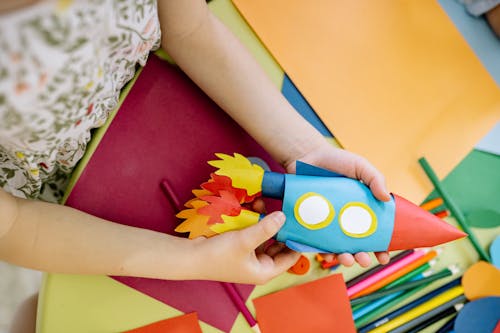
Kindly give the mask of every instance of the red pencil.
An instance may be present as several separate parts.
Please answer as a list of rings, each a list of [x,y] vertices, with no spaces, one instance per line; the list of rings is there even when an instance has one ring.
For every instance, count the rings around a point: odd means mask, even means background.
[[[220,282],[233,302],[242,314],[250,326],[254,331],[259,333],[261,332],[257,322],[247,307],[244,301],[233,283]]]

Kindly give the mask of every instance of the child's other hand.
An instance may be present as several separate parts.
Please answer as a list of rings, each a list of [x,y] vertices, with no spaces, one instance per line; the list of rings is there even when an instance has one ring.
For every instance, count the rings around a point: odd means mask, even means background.
[[[284,244],[276,242],[266,248],[264,244],[280,230],[286,218],[282,212],[274,212],[264,218],[257,224],[241,230],[228,232],[209,238],[198,238],[193,240],[195,252],[200,260],[198,264],[202,274],[201,278],[205,279],[231,282],[255,284],[263,284],[280,274],[288,270],[299,258],[301,254],[287,248]]]
[[[385,186],[385,178],[375,167],[364,158],[348,151],[334,147],[326,141],[317,148],[301,156],[297,156],[285,164],[286,171],[290,173],[295,173],[295,165],[297,160],[331,170],[348,177],[360,180],[369,187],[376,198],[382,201],[389,201],[391,197]],[[337,258],[342,265],[351,266],[356,262],[363,267],[368,267],[371,263],[371,259],[368,253],[362,252],[353,254],[345,253],[336,255]],[[377,252],[375,255],[380,264],[386,264],[389,260],[389,256],[387,252]],[[334,254],[325,254],[325,260],[330,261],[334,259]]]

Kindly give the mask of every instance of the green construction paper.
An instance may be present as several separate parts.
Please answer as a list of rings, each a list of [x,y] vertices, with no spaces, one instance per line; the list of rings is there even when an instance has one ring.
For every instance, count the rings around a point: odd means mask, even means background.
[[[466,213],[466,217],[467,221],[471,227],[482,228],[492,228],[500,226],[500,213],[496,211],[490,209],[484,210],[474,210],[467,214]]]
[[[468,236],[466,237],[469,241],[482,260],[489,261],[491,260],[488,254],[484,248],[475,235],[467,221],[460,207],[455,202],[452,195],[450,195],[445,186],[443,186],[441,182],[430,165],[424,157],[418,159],[421,166],[425,172],[428,178],[431,182],[435,188],[436,192],[440,195],[453,216],[463,230]]]
[[[442,184],[453,197],[455,202],[466,216],[475,211],[489,210],[500,215],[500,156],[476,150],[472,150],[462,161],[456,168],[454,168],[446,178],[442,180]]]

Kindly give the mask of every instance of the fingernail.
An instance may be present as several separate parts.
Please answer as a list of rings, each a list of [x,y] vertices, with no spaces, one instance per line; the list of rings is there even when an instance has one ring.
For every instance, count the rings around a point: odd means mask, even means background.
[[[387,264],[390,260],[390,258],[388,254],[383,254],[381,257],[381,263],[383,264]]]
[[[277,211],[270,214],[270,216],[275,221],[276,221],[280,228],[284,223],[286,218],[284,213],[280,211]]]

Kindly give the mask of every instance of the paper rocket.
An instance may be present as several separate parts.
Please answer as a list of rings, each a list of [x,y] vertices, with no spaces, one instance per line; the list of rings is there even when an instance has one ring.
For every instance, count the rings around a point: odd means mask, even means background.
[[[189,237],[210,236],[227,231],[240,229],[256,223],[262,218],[260,214],[249,209],[249,204],[259,196],[283,200],[282,209],[286,216],[286,222],[277,234],[276,239],[294,250],[302,252],[345,253],[399,250],[422,247],[430,247],[464,237],[464,233],[432,214],[399,196],[392,194],[389,202],[378,201],[372,194],[369,188],[360,181],[345,177],[330,171],[297,161],[296,174],[284,174],[267,171],[261,166],[238,154],[230,155],[216,154],[220,159],[208,162],[217,169],[208,182],[202,184],[201,189],[193,191],[196,197],[185,204],[188,209],[180,212],[177,216],[186,220],[175,229],[179,232],[190,232]]]

